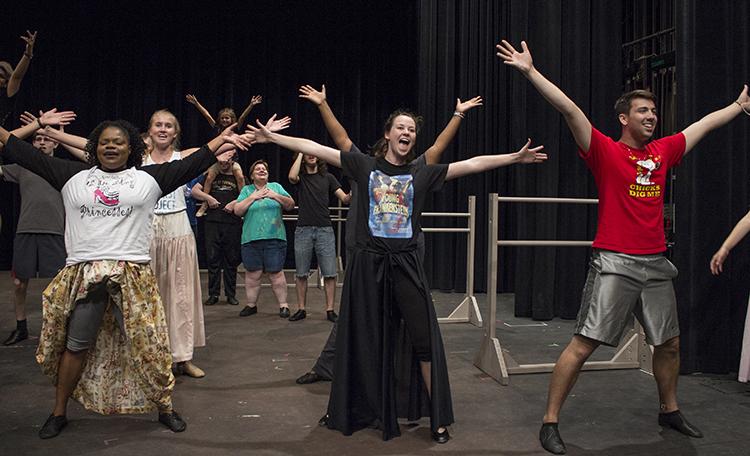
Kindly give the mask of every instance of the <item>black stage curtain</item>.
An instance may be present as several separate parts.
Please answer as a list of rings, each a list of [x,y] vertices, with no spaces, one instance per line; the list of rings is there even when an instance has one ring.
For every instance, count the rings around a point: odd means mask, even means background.
[[[425,0],[419,6],[420,46],[419,109],[428,121],[420,137],[421,148],[428,147],[453,112],[456,96],[463,100],[476,95],[484,96],[485,106],[469,112],[457,139],[443,158],[446,163],[481,154],[512,152],[520,148],[529,136],[535,144],[543,144],[550,158],[546,164],[535,166],[516,166],[448,183],[445,190],[435,196],[433,206],[443,211],[465,211],[467,195],[477,195],[476,289],[484,291],[487,283],[487,194],[495,192],[503,196],[548,196],[586,198],[597,197],[594,182],[584,163],[578,158],[576,145],[563,119],[516,70],[506,67],[495,55],[495,44],[505,37],[518,47],[522,38],[529,44],[536,66],[578,104],[600,130],[615,137],[619,132],[612,106],[622,87],[620,2],[584,0],[554,2],[544,1],[520,1],[490,2],[478,0],[436,2]],[[548,248],[533,247],[513,248],[502,247],[499,256],[498,290],[516,292],[515,315],[545,320],[555,317],[575,318],[590,249],[580,247]],[[593,240],[596,219],[596,207],[565,205],[501,204],[501,239],[540,239]],[[456,235],[427,234],[428,271],[435,287],[462,290],[465,283],[465,238]]]
[[[747,238],[733,250],[725,266],[725,271],[718,279],[709,273],[709,260],[736,223],[749,210],[748,179],[748,146],[750,138],[750,118],[740,114],[732,123],[707,137],[684,159],[678,170],[676,188],[676,241],[674,260],[680,271],[676,286],[682,336],[682,371],[724,373],[737,371],[750,286],[750,242]],[[750,74],[750,25],[736,18],[746,18],[750,12],[748,2],[705,2],[690,0],[679,3],[677,27],[678,35],[677,60],[677,126],[684,127],[708,113],[725,106],[735,100]]]
[[[254,94],[263,94],[263,103],[252,112],[250,119],[267,119],[273,112],[294,118],[288,134],[310,138],[331,145],[317,109],[309,102],[298,98],[298,86],[308,83],[318,88],[326,83],[329,102],[351,137],[363,150],[376,141],[382,131],[382,123],[392,109],[400,106],[416,108],[417,44],[416,3],[394,0],[353,3],[345,0],[259,2],[156,2],[116,6],[103,2],[63,2],[11,1],[3,5],[0,33],[0,59],[18,62],[24,47],[19,37],[26,29],[39,30],[34,57],[18,98],[16,113],[6,126],[16,128],[18,111],[56,107],[76,110],[79,119],[67,130],[85,136],[103,119],[124,118],[145,129],[151,112],[162,107],[173,111],[182,124],[184,146],[194,146],[203,143],[214,133],[196,110],[185,101],[185,93],[194,93],[214,116],[224,106],[233,107],[238,115]],[[0,239],[0,267],[10,268],[17,199],[11,184],[3,183],[1,201],[3,229]],[[286,185],[292,154],[271,146],[259,145],[240,157],[244,168],[258,157],[269,160],[272,179]]]

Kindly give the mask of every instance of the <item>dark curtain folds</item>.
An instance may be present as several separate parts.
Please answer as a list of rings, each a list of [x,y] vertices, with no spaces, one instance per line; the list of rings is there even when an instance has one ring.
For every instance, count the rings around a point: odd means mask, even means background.
[[[465,211],[467,195],[477,195],[476,289],[485,290],[487,281],[487,194],[495,192],[503,196],[552,196],[586,198],[596,197],[593,179],[584,164],[577,156],[576,146],[564,120],[538,93],[520,73],[504,65],[495,55],[495,45],[504,37],[518,47],[522,38],[529,44],[537,68],[564,91],[588,114],[594,125],[607,134],[616,135],[618,131],[612,107],[622,87],[620,55],[621,2],[579,1],[523,1],[491,2],[474,0],[437,2],[424,0],[419,7],[420,47],[419,110],[429,120],[419,140],[423,148],[428,147],[453,112],[456,96],[463,100],[476,95],[484,96],[485,105],[468,113],[457,139],[444,156],[444,163],[464,159],[478,154],[505,153],[519,149],[529,136],[537,144],[544,144],[550,159],[543,165],[509,167],[448,183],[444,191],[435,196],[433,205],[443,211]],[[516,315],[545,320],[555,317],[574,318],[577,311],[589,253],[587,248],[502,247],[499,256],[498,290],[516,292]],[[595,207],[564,205],[501,204],[500,239],[543,239],[592,240],[597,216]],[[437,234],[427,236],[428,269],[435,284],[442,288],[462,290],[465,283],[464,237]]]
[[[682,370],[688,372],[724,373],[737,371],[750,286],[750,240],[746,239],[731,251],[721,277],[710,275],[709,261],[738,220],[747,213],[750,203],[749,195],[748,150],[750,142],[750,118],[740,114],[733,122],[706,137],[683,161],[678,169],[675,192],[676,204],[676,242],[674,260],[680,271],[676,286],[681,328]],[[750,25],[736,19],[749,16],[750,8],[747,2],[728,2],[710,3],[690,0],[679,3],[677,22],[678,41],[677,52],[677,125],[683,128],[711,111],[722,108],[736,99],[744,84],[749,83],[750,67]]]

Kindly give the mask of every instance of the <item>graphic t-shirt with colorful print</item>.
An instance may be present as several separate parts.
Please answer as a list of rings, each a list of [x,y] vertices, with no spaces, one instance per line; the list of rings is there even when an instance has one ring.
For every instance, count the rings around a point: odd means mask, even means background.
[[[278,239],[286,241],[286,232],[282,216],[282,207],[278,202],[270,198],[264,198],[254,202],[248,209],[244,217],[241,243],[246,243],[257,240],[272,239]],[[255,185],[252,184],[244,186],[237,199],[238,203],[251,195],[256,189]],[[280,184],[271,182],[266,185],[268,189],[284,196],[290,196]]]
[[[592,127],[591,141],[588,153],[579,149],[579,153],[594,175],[599,194],[598,225],[593,247],[629,254],[652,254],[666,251],[663,221],[663,208],[667,171],[674,166],[678,165],[685,151],[685,136],[680,133],[652,141],[642,149],[635,149],[621,142],[617,142]]]

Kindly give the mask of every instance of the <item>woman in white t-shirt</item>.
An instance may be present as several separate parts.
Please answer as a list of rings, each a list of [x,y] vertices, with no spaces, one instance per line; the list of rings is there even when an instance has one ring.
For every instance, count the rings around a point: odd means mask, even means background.
[[[188,159],[159,165],[141,166],[145,146],[134,126],[124,121],[105,121],[92,132],[86,145],[88,163],[48,157],[0,127],[0,141],[6,146],[1,155],[6,162],[15,162],[45,179],[61,193],[66,214],[65,242],[67,253],[66,265],[43,292],[43,324],[36,358],[44,373],[53,378],[56,385],[55,408],[38,433],[42,439],[55,437],[67,424],[66,413],[68,399],[72,396],[88,409],[102,414],[141,413],[158,409],[160,422],[176,433],[185,430],[186,424],[172,408],[171,396],[174,385],[165,317],[149,255],[154,207],[157,201],[204,171],[216,161],[214,152],[226,141],[242,146],[249,144],[227,130]],[[73,117],[73,113],[57,113],[53,110],[43,114],[37,121],[13,132],[19,136],[47,125],[64,124]]]

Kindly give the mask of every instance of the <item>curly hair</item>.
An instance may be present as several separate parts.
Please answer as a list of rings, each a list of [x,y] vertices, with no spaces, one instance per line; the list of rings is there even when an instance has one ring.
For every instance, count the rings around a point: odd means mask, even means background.
[[[397,109],[390,114],[385,123],[383,132],[385,133],[389,132],[393,125],[394,120],[399,116],[406,116],[411,118],[414,120],[416,127],[416,134],[418,134],[424,119],[413,112],[403,109]],[[370,149],[370,154],[376,157],[384,157],[388,151],[388,141],[382,136]],[[412,148],[406,158],[407,163],[412,161],[415,157],[414,149]]]
[[[121,130],[128,138],[131,151],[126,164],[127,168],[141,166],[143,157],[146,149],[146,145],[141,138],[139,130],[132,124],[124,120],[108,120],[100,123],[89,135],[85,148],[88,163],[97,167],[101,167],[97,154],[97,148],[100,136],[105,129],[111,127]]]

